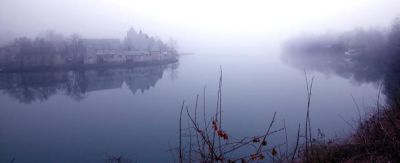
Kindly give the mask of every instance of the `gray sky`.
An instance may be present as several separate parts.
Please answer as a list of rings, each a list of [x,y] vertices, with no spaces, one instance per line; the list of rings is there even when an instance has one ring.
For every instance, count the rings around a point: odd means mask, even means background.
[[[388,26],[394,18],[400,14],[400,2],[396,0],[296,0],[208,0],[195,1],[187,0],[77,0],[0,0],[0,35],[4,38],[23,35],[34,36],[41,31],[48,29],[53,29],[67,35],[75,32],[87,37],[101,38],[108,37],[122,38],[130,26],[150,34],[160,36],[164,41],[171,37],[177,39],[181,48],[190,49],[191,45],[216,44],[223,42],[241,43],[258,41],[267,38],[280,38],[306,31],[321,32],[329,29],[338,31],[345,30],[360,26]]]

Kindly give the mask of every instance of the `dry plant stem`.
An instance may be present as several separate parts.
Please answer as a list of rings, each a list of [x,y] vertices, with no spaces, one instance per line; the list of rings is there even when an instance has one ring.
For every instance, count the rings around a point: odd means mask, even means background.
[[[222,68],[220,65],[220,77],[219,81],[218,98],[219,100],[217,104],[218,105],[217,110],[218,112],[219,110],[219,126],[221,131],[222,129]],[[222,158],[222,151],[221,138],[222,137],[218,136],[219,150]]]
[[[212,160],[217,157],[217,155],[214,149],[214,147],[212,143],[206,135],[199,127],[194,121],[187,108],[187,114],[189,118],[192,122],[197,133],[200,134],[201,137],[205,142],[209,148],[210,151],[209,151],[212,156],[211,159]]]
[[[312,80],[311,80],[309,93],[308,100],[307,110],[308,114],[308,121],[309,133],[310,147],[312,148],[312,133],[311,126],[310,111],[310,107],[311,101],[312,89],[313,85],[314,77],[312,77]],[[312,149],[311,150],[312,153]]]
[[[191,126],[187,132],[189,132],[189,142],[190,148],[184,148],[189,151],[184,153],[182,145],[182,128],[181,124],[184,104],[182,104],[180,119],[180,162],[190,162],[194,161],[205,162],[227,162],[244,160],[246,161],[254,161],[254,154],[258,155],[256,159],[262,160],[266,157],[270,157],[271,160],[286,160],[279,157],[287,156],[288,150],[287,144],[288,140],[284,143],[269,149],[265,148],[267,136],[285,130],[286,136],[287,137],[286,125],[285,127],[273,131],[272,127],[276,118],[276,111],[274,114],[265,133],[261,136],[247,137],[239,139],[229,136],[229,140],[222,126],[222,70],[221,68],[218,88],[216,109],[209,122],[206,113],[206,96],[205,98],[206,91],[206,87],[204,87],[203,98],[203,111],[204,127],[203,129],[198,121],[197,112],[199,105],[198,101],[199,95],[196,96],[196,103],[194,113],[191,114],[188,107],[185,108]],[[254,148],[256,153],[248,155],[239,154],[233,158],[234,152],[244,148]],[[279,152],[279,155],[268,152],[269,151],[279,149],[286,144],[286,154]],[[197,134],[192,144],[193,133]],[[212,122],[212,130],[207,130],[211,125]],[[196,155],[200,153],[200,157]],[[188,157],[185,156],[189,153]],[[259,140],[256,143],[255,140]]]
[[[378,88],[377,103],[377,107],[376,105],[378,112],[379,115],[380,111],[380,98],[383,84],[383,80],[382,83],[381,81]]]
[[[195,119],[194,120],[197,123],[199,122],[197,121],[197,108],[198,108],[198,98],[199,98],[199,95],[196,96],[196,102],[195,102],[195,117],[194,117]],[[197,125],[198,125],[198,124]]]
[[[296,143],[293,153],[292,157],[291,162],[295,162],[294,161],[297,151],[299,143],[300,135],[300,128],[301,126],[299,122],[297,137]]]
[[[263,135],[263,139],[262,142],[266,141],[266,138],[268,134],[269,136],[270,128],[271,130],[273,124],[275,120],[276,114],[276,113],[275,111],[272,119],[266,132],[264,136]],[[256,152],[256,154],[260,154],[261,151],[263,146],[261,142]]]
[[[310,109],[311,97],[312,89],[314,78],[313,76],[312,79],[310,83],[309,83],[307,75],[307,73],[304,69],[304,74],[306,83],[307,95],[307,106],[306,117],[305,134],[305,146],[306,160],[308,163],[309,148],[308,150],[309,146],[308,144],[310,143],[310,147],[312,147],[312,140],[311,136],[312,136],[311,132],[310,115]],[[312,152],[311,148],[310,151]]]
[[[205,133],[207,136],[208,138],[208,129],[207,129],[208,127],[206,117],[206,95],[205,97],[206,93],[206,86],[205,84],[203,91],[203,115],[204,127]],[[202,151],[205,151],[205,147],[206,143],[204,140],[202,146]],[[208,155],[203,156],[207,158],[204,159],[207,160],[208,156]]]
[[[222,130],[222,120],[221,97],[222,79],[222,67],[220,67],[220,72],[219,85],[217,93],[217,103],[215,115],[214,119],[215,123],[218,123],[219,121],[219,130]],[[218,141],[218,146],[219,152],[220,154],[224,153],[222,151],[221,137],[219,136],[217,137]],[[212,143],[213,147],[215,145],[216,133],[217,132],[213,132],[213,136]],[[222,155],[221,156],[222,158]]]
[[[284,128],[285,137],[286,151],[285,156],[286,154],[285,158],[288,158],[289,149],[288,144],[288,137],[286,125],[285,120],[283,120]]]
[[[183,163],[183,156],[182,141],[182,113],[184,108],[184,104],[185,102],[183,101],[180,113],[179,128],[179,162],[182,163]]]
[[[358,123],[361,123],[362,120],[361,115],[360,109],[358,104],[355,99],[353,95],[351,95],[352,100],[357,110],[359,118]]]
[[[305,152],[307,156],[308,153],[308,117],[309,113],[308,112],[308,107],[307,109],[306,115],[305,130]],[[308,101],[309,87],[306,71],[304,69],[304,74],[306,82],[307,95],[307,99]],[[308,158],[306,161],[308,162]]]
[[[206,117],[206,96],[205,98],[206,90],[206,86],[204,86],[203,93],[203,113],[204,123],[204,127],[206,131],[207,134],[207,129],[208,127]]]
[[[352,100],[357,110],[359,118],[358,123],[358,125],[361,125],[362,121],[362,119],[360,109],[358,104],[355,99],[353,95],[351,95]],[[368,142],[367,141],[364,135],[360,134],[359,133],[359,137],[361,137],[361,138],[364,142]],[[365,149],[367,153],[370,153],[368,147],[363,148]],[[379,113],[379,108],[378,111]]]
[[[188,161],[191,163],[192,161],[192,149],[193,151],[192,146],[192,135],[191,128],[189,127],[188,129],[189,133],[189,146]],[[190,126],[190,125],[190,123],[188,120],[188,126]]]
[[[169,140],[168,142],[169,148],[168,152],[169,151],[172,157],[174,163],[176,163],[176,159],[175,158],[176,154],[174,152],[174,147],[173,149]]]
[[[200,154],[201,159],[203,160],[205,159],[204,156],[204,146],[203,144],[203,148],[200,142],[199,136],[200,135],[196,134],[196,139],[197,143],[198,151]],[[194,120],[196,123],[196,125],[199,125],[197,119],[197,115],[198,101],[199,95],[197,95],[196,98],[195,113],[195,120]]]

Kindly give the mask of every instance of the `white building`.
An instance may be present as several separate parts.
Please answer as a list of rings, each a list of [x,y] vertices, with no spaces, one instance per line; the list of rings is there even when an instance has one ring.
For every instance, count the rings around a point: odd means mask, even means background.
[[[123,63],[140,62],[159,61],[173,57],[167,51],[163,52],[154,50],[155,51],[137,50],[122,50],[122,45],[119,39],[84,39],[83,42],[86,48],[86,54],[84,58],[84,64],[112,63]]]
[[[122,57],[118,57],[119,52],[121,48],[121,43],[119,39],[82,39],[83,43],[86,48],[86,54],[84,58],[84,64],[93,64],[107,62],[120,62],[122,61]]]

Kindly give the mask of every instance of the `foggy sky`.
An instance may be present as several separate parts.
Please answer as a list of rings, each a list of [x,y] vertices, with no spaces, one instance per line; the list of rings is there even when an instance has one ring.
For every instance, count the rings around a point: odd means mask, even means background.
[[[127,30],[132,26],[137,29],[166,40],[171,37],[177,40],[181,49],[190,50],[194,45],[198,46],[210,44],[217,45],[221,43],[236,43],[245,46],[269,38],[281,38],[301,32],[309,31],[346,30],[361,26],[365,27],[372,26],[389,26],[395,17],[399,16],[400,4],[397,0],[310,0],[296,1],[284,0],[280,1],[272,0],[250,1],[240,0],[235,1],[229,0],[204,0],[200,1],[180,0],[108,0],[0,0],[0,41],[23,35],[33,37],[42,30],[52,29],[67,35],[74,33],[81,33],[84,37],[99,38],[111,37],[116,38],[123,38]]]

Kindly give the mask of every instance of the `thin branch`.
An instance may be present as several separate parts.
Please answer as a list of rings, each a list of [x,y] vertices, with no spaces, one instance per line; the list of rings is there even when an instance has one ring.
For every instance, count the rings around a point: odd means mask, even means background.
[[[184,102],[183,100],[181,109],[180,113],[179,128],[179,162],[182,163],[183,163],[183,158],[182,143],[182,114],[184,107],[185,100]]]
[[[275,120],[276,114],[276,113],[275,111],[272,119],[266,132],[263,138],[262,142],[264,142],[266,141],[266,138],[270,131],[270,128],[271,130],[273,124]],[[260,143],[260,144],[257,150],[256,154],[259,154],[260,153],[263,146],[263,143]]]

